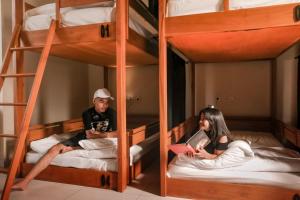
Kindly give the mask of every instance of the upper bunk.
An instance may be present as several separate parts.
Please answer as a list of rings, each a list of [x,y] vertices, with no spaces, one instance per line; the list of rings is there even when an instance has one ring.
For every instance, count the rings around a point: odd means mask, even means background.
[[[300,0],[255,0],[251,1],[247,0],[205,0],[201,1],[195,0],[169,0],[170,1],[163,1],[164,11],[161,19],[165,20],[165,36],[168,42],[171,44],[193,62],[217,62],[240,61],[270,59],[274,59],[292,45],[298,41],[300,37],[299,10]]]
[[[23,26],[21,33],[21,37],[25,47],[43,47],[47,36],[49,26],[52,20],[57,20],[57,28],[50,54],[56,56],[75,60],[86,63],[105,66],[116,66],[116,15],[118,11],[113,0],[78,0],[74,1],[68,0],[56,0],[56,2],[27,10],[24,15]],[[140,0],[129,0],[130,8],[128,24],[127,45],[126,44],[127,65],[148,65],[157,63],[157,43],[153,41],[152,34],[141,25],[141,20],[154,30],[157,25],[157,20],[149,11],[144,3]],[[138,22],[136,16],[141,18]]]

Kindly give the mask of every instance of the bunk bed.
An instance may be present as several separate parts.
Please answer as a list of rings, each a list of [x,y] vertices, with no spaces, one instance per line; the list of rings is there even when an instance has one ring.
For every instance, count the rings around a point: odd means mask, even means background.
[[[82,149],[73,151],[71,154],[63,154],[53,160],[53,163],[37,176],[37,179],[92,187],[113,189],[117,189],[117,157],[116,146],[112,147],[108,145],[103,150],[94,149]],[[83,126],[82,119],[75,119],[64,121],[41,125],[32,126],[27,137],[26,142],[25,158],[21,165],[21,172],[23,177],[31,170],[34,165],[44,154],[49,147],[53,146],[54,142],[57,142],[61,139],[65,139],[79,132],[83,132]],[[141,158],[147,153],[152,150],[154,145],[158,143],[158,122],[156,116],[146,116],[136,115],[134,116],[127,116],[127,137],[130,160],[130,172],[135,172],[135,174],[129,174],[129,181],[139,175],[140,172]],[[90,178],[81,178],[87,176]]]
[[[299,186],[293,187],[284,186],[285,182],[280,185],[265,182],[261,183],[252,181],[247,182],[237,181],[238,177],[227,177],[229,181],[224,181],[225,176],[214,179],[211,172],[192,170],[188,173],[184,173],[186,169],[179,169],[177,175],[174,165],[174,159],[168,166],[168,145],[170,141],[167,126],[167,75],[167,58],[166,49],[169,44],[191,61],[192,70],[194,74],[195,63],[204,62],[217,62],[261,60],[270,60],[274,59],[299,40],[300,36],[299,16],[298,15],[300,1],[247,1],[229,0],[193,1],[161,0],[159,12],[159,36],[160,40],[159,47],[160,85],[160,128],[161,138],[160,142],[161,154],[161,196],[176,196],[189,198],[220,199],[295,199],[299,198]],[[299,148],[299,131],[282,124],[279,126],[274,117],[275,100],[272,100],[272,117],[265,119],[226,119],[230,130],[252,128],[256,131],[272,131],[276,125],[275,134],[290,141]],[[286,173],[283,179],[299,181],[299,174]],[[189,132],[183,132],[178,139],[172,142],[177,142]],[[194,105],[195,101],[193,98],[192,112],[194,117]],[[194,75],[191,83],[195,84]],[[191,95],[195,97],[194,90]],[[197,179],[196,174],[200,176]]]
[[[128,24],[131,28],[132,21],[128,19],[129,4],[139,14],[143,17],[156,29],[156,20],[147,9],[145,5],[140,1],[128,0],[130,1],[112,1],[116,6],[111,8],[110,13],[106,16],[107,20],[101,21],[90,19],[86,22],[77,24],[65,25],[65,20],[66,10],[77,12],[81,12],[81,9],[90,9],[84,11],[85,14],[91,12],[94,8],[94,16],[98,19],[103,17],[103,15],[99,16],[100,10],[99,5],[108,2],[103,0],[56,0],[56,4],[46,5],[46,9],[34,8],[28,5],[24,6],[24,0],[15,0],[16,11],[15,14],[15,27],[13,32],[11,41],[5,55],[1,73],[0,86],[1,90],[4,81],[8,78],[17,78],[16,102],[12,103],[1,103],[0,106],[14,106],[16,113],[15,122],[16,136],[17,140],[13,158],[8,173],[1,200],[5,200],[9,199],[9,194],[20,165],[23,161],[26,138],[31,138],[32,132],[29,130],[30,122],[37,97],[45,70],[47,60],[49,55],[53,55],[69,59],[77,60],[82,62],[116,68],[117,92],[117,130],[119,134],[117,141],[118,141],[117,172],[104,176],[105,172],[94,172],[90,170],[81,169],[83,174],[88,175],[83,177],[90,177],[90,175],[94,175],[100,179],[101,187],[116,189],[121,192],[125,189],[128,182],[128,165],[129,161],[128,144],[128,133],[132,141],[136,140],[140,142],[144,139],[142,136],[143,128],[138,128],[138,137],[134,137],[134,128],[141,126],[136,124],[127,131],[126,124],[126,66],[155,64],[157,61],[157,54],[156,43],[136,32],[140,27],[136,29],[128,28]],[[38,65],[36,73],[24,73],[24,51],[31,51],[42,52]],[[30,95],[27,103],[25,103],[24,88],[24,77],[34,77]],[[8,74],[8,70],[13,52],[16,52],[16,74]],[[53,128],[47,129],[41,128],[38,132],[43,133],[37,136],[40,139],[47,135],[51,134],[51,129],[55,133],[63,128],[58,124],[57,129]],[[55,167],[49,166],[50,176],[57,181],[65,178],[56,178],[57,174],[63,171],[63,167]],[[25,18],[23,13],[24,7],[28,8],[35,9],[27,12]],[[26,172],[30,167],[24,163],[21,171]],[[70,179],[70,183],[80,184],[82,182]],[[31,27],[29,26],[31,22],[41,28]],[[29,21],[34,17],[38,18],[38,22]],[[67,169],[69,175],[74,174],[74,171]],[[80,123],[76,122],[74,126],[78,128]],[[7,134],[0,134],[0,137],[7,137]],[[78,16],[69,13],[71,17]],[[99,180],[94,186],[99,186]],[[113,17],[109,20],[107,16]],[[40,24],[39,21],[45,21]]]

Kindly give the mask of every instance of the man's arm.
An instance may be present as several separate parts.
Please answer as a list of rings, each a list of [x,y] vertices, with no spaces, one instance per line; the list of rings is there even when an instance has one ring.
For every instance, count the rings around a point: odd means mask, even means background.
[[[118,136],[116,131],[108,132],[103,132],[93,131],[93,129],[89,130],[88,131],[87,129],[86,134],[87,139],[105,138],[114,138]]]

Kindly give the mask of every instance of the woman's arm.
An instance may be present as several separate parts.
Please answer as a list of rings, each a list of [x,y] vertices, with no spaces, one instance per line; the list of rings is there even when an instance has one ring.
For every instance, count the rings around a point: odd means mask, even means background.
[[[205,159],[214,159],[218,156],[222,154],[225,150],[215,149],[213,154],[209,153],[204,149],[202,148],[198,148],[197,150],[196,148],[196,153],[194,155],[198,156]],[[228,137],[225,135],[224,135],[219,138],[218,143],[222,145],[223,144],[229,143],[228,142]]]

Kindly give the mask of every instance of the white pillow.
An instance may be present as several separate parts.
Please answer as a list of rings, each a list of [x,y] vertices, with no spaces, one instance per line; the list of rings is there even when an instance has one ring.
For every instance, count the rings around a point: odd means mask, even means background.
[[[74,134],[64,133],[66,134],[58,134],[60,135],[54,134],[50,136],[39,140],[33,141],[30,144],[30,148],[34,151],[40,153],[45,153],[53,146],[57,144],[74,136]]]
[[[112,20],[112,12],[113,8],[111,7],[93,7],[91,8],[77,9],[71,10],[67,12],[62,15],[62,23],[66,26],[74,26],[90,24],[98,23],[111,22]]]
[[[231,142],[228,146],[228,149],[225,151],[220,155],[214,159],[206,159],[194,158],[190,158],[183,154],[179,154],[177,159],[175,163],[176,165],[194,168],[205,169],[220,169],[232,167],[241,165],[249,161],[254,158],[254,153],[251,149],[250,145],[245,141],[239,140]]]
[[[27,11],[26,10],[25,16],[27,17],[39,15],[55,15],[56,11],[56,7],[55,3],[50,3],[52,4],[47,4],[31,9]],[[60,12],[63,14],[64,13],[70,10],[74,9],[75,8],[67,7],[65,8],[61,8]]]
[[[116,148],[117,146],[117,138],[98,138],[96,139],[88,139],[79,141],[79,145],[84,149],[89,150],[103,149],[112,148]]]
[[[117,148],[113,147],[110,148],[109,148],[98,150],[90,150],[80,149],[67,152],[63,154],[64,156],[77,157],[81,157],[93,159],[97,159],[112,158],[117,158]]]

